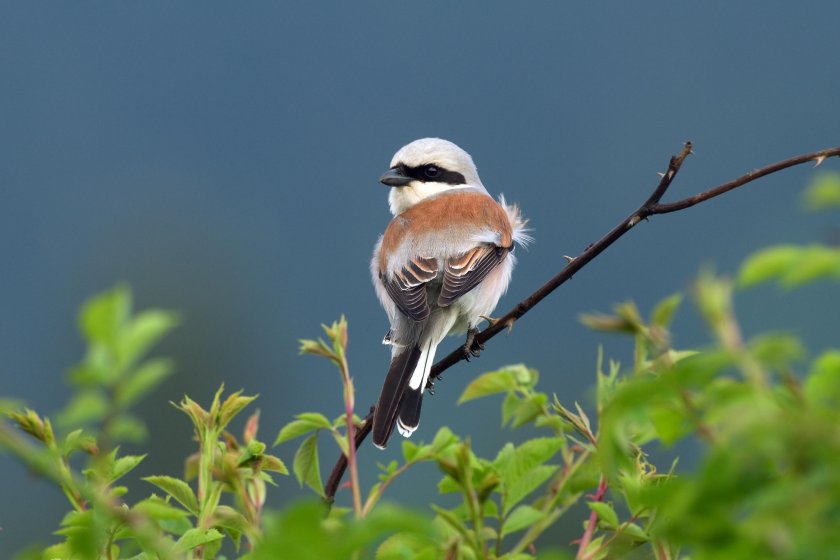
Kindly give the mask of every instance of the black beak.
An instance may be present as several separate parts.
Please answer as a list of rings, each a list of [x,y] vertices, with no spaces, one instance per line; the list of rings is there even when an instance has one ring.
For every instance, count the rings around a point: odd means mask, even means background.
[[[379,181],[386,186],[395,187],[401,187],[406,186],[411,183],[413,179],[407,176],[398,168],[392,168],[380,177]]]

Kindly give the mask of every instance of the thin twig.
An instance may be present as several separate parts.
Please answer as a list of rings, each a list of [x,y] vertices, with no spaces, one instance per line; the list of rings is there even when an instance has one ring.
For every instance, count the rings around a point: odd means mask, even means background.
[[[579,542],[578,551],[576,555],[576,560],[582,560],[586,558],[586,550],[590,543],[594,534],[595,529],[597,525],[598,517],[597,512],[593,509],[590,514],[584,533]],[[598,488],[592,499],[596,502],[602,502],[605,496],[608,485],[606,476],[602,474],[600,480]]]
[[[521,317],[640,222],[651,216],[679,211],[716,197],[770,174],[811,161],[821,164],[826,158],[840,156],[840,146],[809,153],[784,160],[750,172],[734,180],[678,201],[664,204],[660,202],[692,149],[692,143],[686,142],[680,154],[671,158],[668,169],[663,175],[656,188],[640,208],[622,221],[599,240],[591,245],[578,256],[570,260],[562,270],[542,286],[515,306],[506,314],[475,335],[475,344],[483,344],[504,330],[510,328]],[[332,502],[347,466],[343,453],[334,466],[325,488],[327,500]],[[431,370],[430,381],[436,380],[445,370],[465,359],[463,349],[459,347],[436,363]],[[356,434],[356,448],[362,443],[369,433],[374,407],[370,412]]]

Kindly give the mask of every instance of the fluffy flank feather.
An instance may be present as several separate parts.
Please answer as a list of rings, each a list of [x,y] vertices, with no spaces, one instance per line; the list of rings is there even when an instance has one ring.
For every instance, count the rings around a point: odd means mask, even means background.
[[[528,220],[523,218],[518,205],[514,203],[508,205],[503,194],[499,195],[499,204],[503,207],[509,218],[512,225],[513,236],[513,240],[522,247],[527,248],[529,244],[533,242],[534,238],[530,234],[532,228],[527,228]]]

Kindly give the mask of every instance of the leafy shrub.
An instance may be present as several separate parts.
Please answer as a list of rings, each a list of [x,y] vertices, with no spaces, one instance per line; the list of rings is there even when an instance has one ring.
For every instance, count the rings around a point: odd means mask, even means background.
[[[760,250],[744,263],[735,280],[702,272],[690,294],[712,337],[708,348],[674,349],[669,328],[684,296],[675,293],[655,306],[647,320],[631,302],[616,306],[613,313],[582,317],[589,328],[631,336],[636,351],[629,367],[598,357],[595,414],[591,420],[580,406],[539,391],[539,374],[525,365],[513,365],[480,375],[467,386],[459,402],[500,397],[502,425],[513,430],[527,425],[541,434],[516,444],[507,442],[493,457],[478,457],[468,441],[443,426],[429,443],[403,442],[402,460],[381,466],[380,481],[365,491],[358,482],[352,442],[363,420],[354,415],[353,389],[347,358],[347,324],[343,319],[325,328],[327,340],[302,340],[302,352],[326,357],[337,366],[344,391],[345,413],[333,421],[318,411],[301,413],[279,431],[275,445],[301,438],[291,466],[297,480],[324,498],[318,443],[323,433],[348,457],[353,508],[330,507],[323,499],[291,504],[276,512],[262,512],[273,474],[288,475],[285,464],[258,439],[258,415],[251,415],[239,439],[226,431],[230,421],[255,399],[219,390],[207,409],[187,397],[175,406],[192,421],[198,445],[182,476],[144,477],[151,495],[131,505],[122,499],[128,490],[118,482],[145,457],[119,454],[119,442],[143,440],[144,426],[129,408],[173,371],[168,360],[146,357],[152,346],[177,324],[177,316],[157,309],[133,315],[129,291],[122,286],[92,299],[82,309],[79,322],[89,350],[70,376],[76,391],[55,422],[8,399],[0,399],[0,407],[10,420],[0,422],[0,448],[59,486],[72,507],[56,534],[62,541],[45,549],[22,552],[19,558],[222,558],[224,549],[244,558],[512,559],[577,557],[583,559],[620,558],[832,558],[840,546],[840,348],[810,356],[804,344],[790,333],[771,332],[745,337],[734,313],[734,291],[768,281],[790,290],[820,280],[840,280],[840,248],[786,245]],[[433,462],[442,473],[438,492],[458,496],[459,504],[418,513],[381,502],[392,483],[421,462]],[[690,441],[701,450],[696,465],[683,469],[674,462],[656,466],[649,452]],[[582,525],[581,535],[571,548],[552,551],[541,544],[560,521]],[[840,180],[821,178],[805,197],[811,207],[828,207],[840,199]],[[576,504],[587,504],[586,518],[580,520]]]

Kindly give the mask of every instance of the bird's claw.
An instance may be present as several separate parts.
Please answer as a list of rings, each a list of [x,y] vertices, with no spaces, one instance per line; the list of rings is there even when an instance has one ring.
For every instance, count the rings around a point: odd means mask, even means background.
[[[429,395],[434,395],[435,393],[435,381],[444,379],[440,376],[436,377],[433,381],[430,377],[428,381],[427,381],[425,389],[428,391]]]
[[[484,344],[476,340],[476,336],[479,331],[477,328],[473,327],[468,330],[466,342],[463,347],[465,360],[469,361],[471,357],[479,357],[484,348]],[[489,318],[483,317],[489,321]]]

